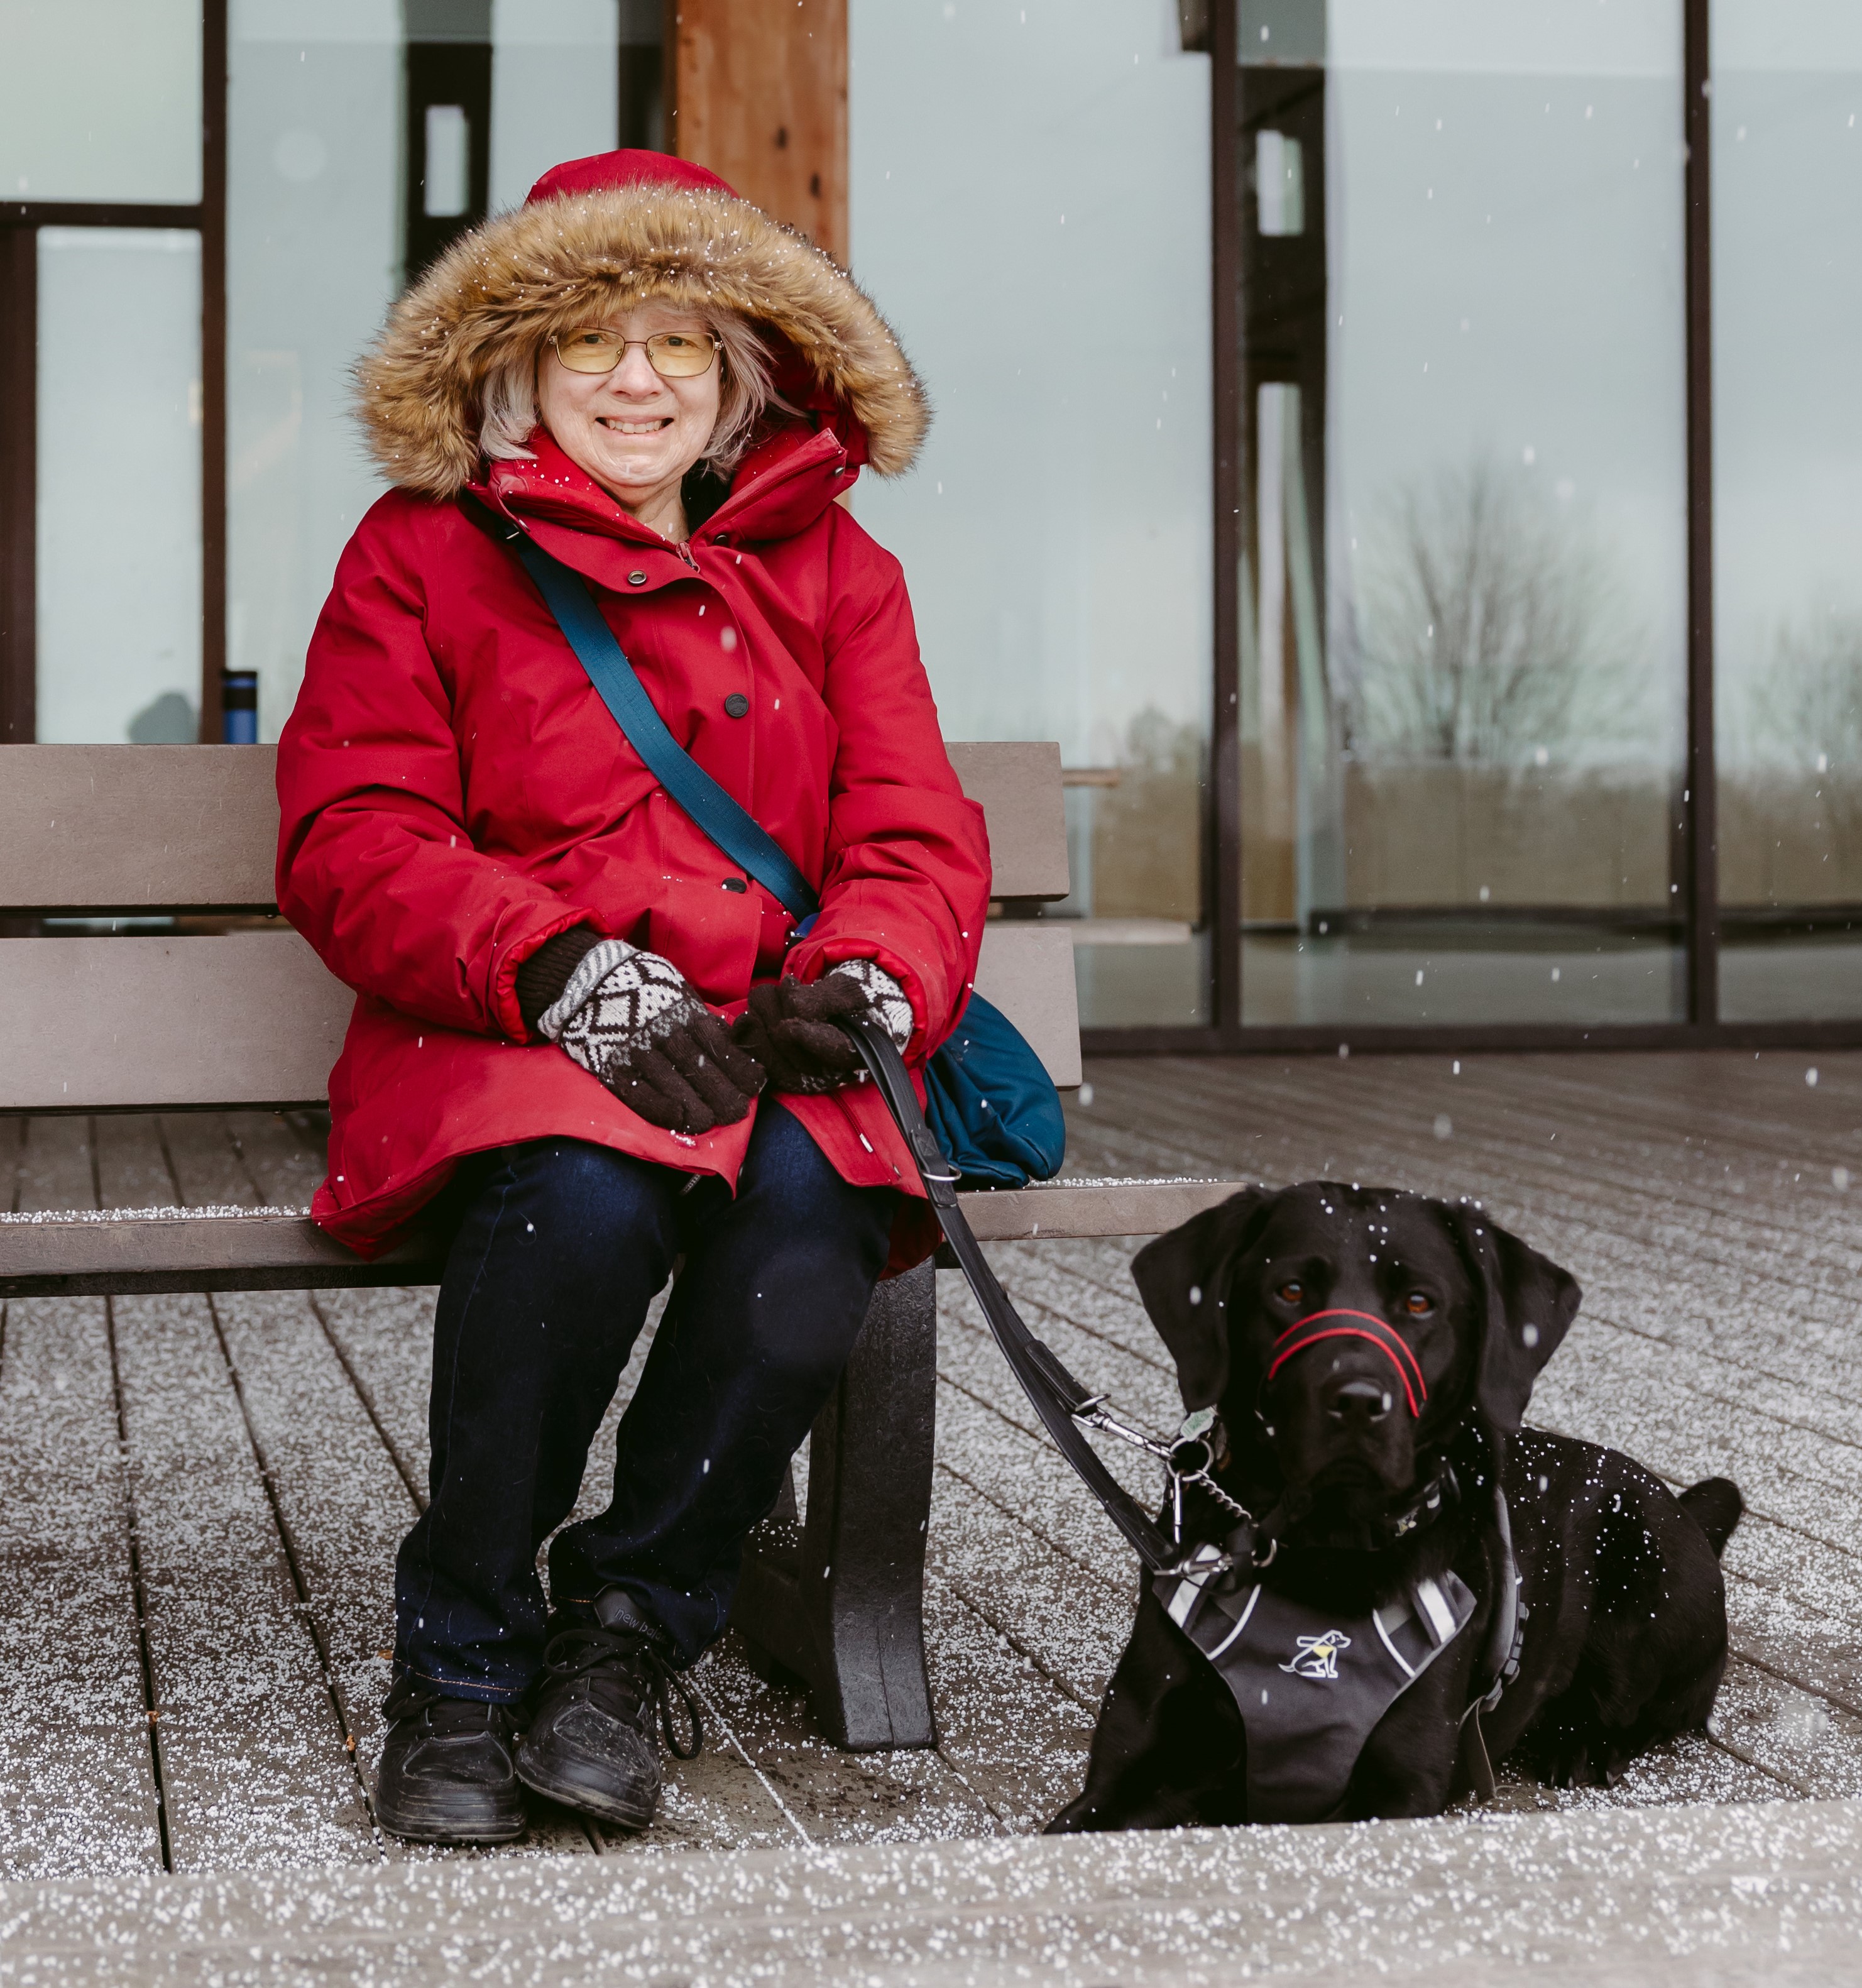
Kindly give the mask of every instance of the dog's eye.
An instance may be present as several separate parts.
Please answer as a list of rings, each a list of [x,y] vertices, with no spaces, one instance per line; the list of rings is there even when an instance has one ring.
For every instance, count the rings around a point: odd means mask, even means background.
[[[1411,1316],[1418,1317],[1425,1315],[1434,1309],[1434,1300],[1427,1293],[1415,1290],[1408,1294],[1404,1302],[1406,1312]]]
[[[1296,1304],[1301,1301],[1304,1295],[1303,1285],[1297,1280],[1289,1280],[1278,1288],[1276,1294],[1282,1301],[1289,1304]]]

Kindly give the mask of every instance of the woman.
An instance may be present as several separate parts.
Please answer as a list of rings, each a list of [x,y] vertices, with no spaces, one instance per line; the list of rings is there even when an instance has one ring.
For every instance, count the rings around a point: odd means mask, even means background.
[[[345,549],[280,749],[279,906],[360,999],[331,1085],[331,1165],[315,1219],[367,1256],[389,1249],[424,1206],[455,1229],[437,1309],[430,1504],[398,1557],[395,1669],[377,1800],[385,1825],[419,1839],[485,1843],[522,1832],[524,1787],[625,1825],[654,1816],[669,1683],[724,1630],[742,1548],[844,1362],[878,1276],[926,1254],[930,1232],[910,1156],[833,1019],[873,1013],[917,1065],[954,1026],[973,975],[989,888],[986,839],[945,756],[899,569],[836,502],[865,461],[891,474],[909,466],[928,420],[921,390],[884,321],[830,259],[693,165],[624,151],[556,167],[512,214],[468,235],[410,289],[359,374],[374,455],[393,484]],[[776,837],[823,900],[807,935],[669,800],[620,732],[511,548],[521,532],[583,578],[678,742]],[[547,1609],[536,1557],[574,1504],[588,1451],[653,1297],[685,1263],[620,1432],[610,1505],[553,1540]]]

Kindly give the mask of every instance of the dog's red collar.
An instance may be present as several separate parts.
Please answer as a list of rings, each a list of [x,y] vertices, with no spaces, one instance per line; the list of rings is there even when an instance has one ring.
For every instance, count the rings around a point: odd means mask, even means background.
[[[1342,1307],[1310,1314],[1284,1329],[1276,1338],[1274,1354],[1262,1384],[1263,1390],[1272,1383],[1279,1368],[1293,1355],[1320,1341],[1333,1337],[1358,1337],[1370,1341],[1392,1361],[1401,1379],[1407,1405],[1412,1418],[1418,1419],[1428,1398],[1426,1384],[1414,1353],[1387,1322],[1374,1314]],[[1358,1321],[1321,1325],[1327,1320]]]

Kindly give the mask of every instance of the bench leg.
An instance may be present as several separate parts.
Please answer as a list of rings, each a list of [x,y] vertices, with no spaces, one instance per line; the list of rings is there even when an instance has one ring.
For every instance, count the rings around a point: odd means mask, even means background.
[[[877,1286],[847,1368],[813,1430],[806,1520],[797,1527],[792,1496],[751,1536],[732,1621],[759,1655],[806,1682],[816,1718],[834,1743],[855,1751],[934,1744],[922,1631],[922,1581],[932,1472],[936,1344],[935,1271],[929,1263]]]

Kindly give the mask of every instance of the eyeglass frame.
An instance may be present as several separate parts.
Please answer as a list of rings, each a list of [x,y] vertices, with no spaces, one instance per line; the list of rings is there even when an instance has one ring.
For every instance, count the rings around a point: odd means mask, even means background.
[[[664,332],[644,339],[622,340],[613,365],[599,370],[574,367],[563,354],[561,340],[596,330],[618,338],[618,333],[609,333],[607,326],[584,325],[552,335],[548,343],[565,370],[581,373],[586,377],[610,377],[624,362],[627,352],[637,345],[646,351],[650,366],[660,378],[699,378],[710,371],[725,349],[722,340],[712,330],[695,333],[681,331]],[[697,372],[681,374],[664,373],[654,363],[653,347],[660,340],[671,337],[695,337],[701,336],[711,341],[711,358],[707,365]]]

